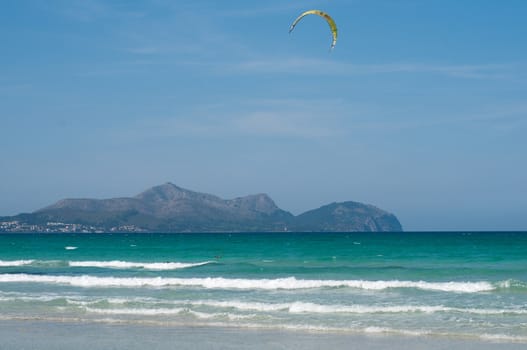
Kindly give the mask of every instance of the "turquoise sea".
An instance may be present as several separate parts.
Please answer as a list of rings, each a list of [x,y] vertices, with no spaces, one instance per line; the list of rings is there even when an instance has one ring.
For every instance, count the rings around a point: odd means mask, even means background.
[[[517,343],[527,343],[527,233],[436,233],[365,233],[179,234],[0,234],[0,321],[12,320],[149,325],[163,327],[202,326],[363,334],[383,334],[409,336],[431,336]]]

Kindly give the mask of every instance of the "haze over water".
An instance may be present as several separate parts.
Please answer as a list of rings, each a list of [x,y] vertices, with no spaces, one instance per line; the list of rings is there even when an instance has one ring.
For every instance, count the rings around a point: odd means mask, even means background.
[[[168,327],[200,325],[280,330],[304,330],[350,334],[430,335],[441,337],[517,343],[527,343],[527,233],[448,233],[331,234],[325,233],[295,234],[232,234],[50,235],[0,235],[0,307],[2,320],[34,319],[68,323],[85,322],[119,323]]]

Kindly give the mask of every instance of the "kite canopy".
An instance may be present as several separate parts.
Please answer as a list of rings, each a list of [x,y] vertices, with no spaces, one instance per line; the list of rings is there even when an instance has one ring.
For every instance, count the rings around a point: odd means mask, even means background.
[[[337,40],[337,27],[335,21],[326,13],[322,11],[318,10],[310,10],[303,13],[297,18],[295,20],[292,24],[289,30],[289,33],[291,33],[299,21],[304,17],[308,15],[317,15],[323,18],[328,22],[333,38],[333,40],[331,46],[331,50],[335,47]]]

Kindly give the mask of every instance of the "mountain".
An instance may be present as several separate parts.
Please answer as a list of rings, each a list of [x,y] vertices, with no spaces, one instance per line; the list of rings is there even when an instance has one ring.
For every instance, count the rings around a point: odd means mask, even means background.
[[[354,202],[333,203],[297,216],[279,208],[267,194],[259,194],[225,200],[213,195],[186,190],[169,182],[149,189],[133,197],[105,199],[65,199],[32,213],[0,218],[0,231],[89,232],[260,232],[297,231],[309,232],[320,231],[324,232],[363,231],[402,231],[402,227],[395,216],[373,206]]]
[[[354,231],[365,232],[388,231],[402,231],[401,225],[395,216],[371,205],[370,205],[350,201],[346,202],[329,204],[314,210],[308,211],[300,215],[295,218],[295,227],[298,231],[337,232],[345,232]]]

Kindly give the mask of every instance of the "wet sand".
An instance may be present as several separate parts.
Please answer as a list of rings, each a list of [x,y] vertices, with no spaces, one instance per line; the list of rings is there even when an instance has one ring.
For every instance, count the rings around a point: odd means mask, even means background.
[[[433,350],[440,349],[478,350],[497,349],[515,350],[525,349],[526,344],[521,344],[462,339],[451,339],[439,337],[405,337],[386,335],[365,335],[306,332],[210,327],[160,327],[126,324],[78,323],[65,323],[45,321],[34,321],[10,320],[0,322],[1,350],[78,350],[111,349],[142,350],[189,349],[362,349],[416,350],[421,349]]]

